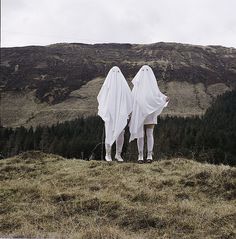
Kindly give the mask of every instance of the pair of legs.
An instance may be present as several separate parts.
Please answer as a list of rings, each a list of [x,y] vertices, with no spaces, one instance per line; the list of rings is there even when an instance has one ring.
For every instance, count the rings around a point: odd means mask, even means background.
[[[121,154],[123,146],[124,140],[124,136],[125,130],[123,130],[116,140],[116,152],[115,159],[118,161],[122,162],[123,160],[121,156]],[[106,161],[112,161],[111,154],[111,145],[107,144],[105,145],[106,149],[106,155],[105,157]]]
[[[152,158],[154,142],[153,133],[154,128],[154,124],[146,124],[148,125],[144,125],[144,130],[146,131],[147,143],[147,152],[148,150],[147,157],[147,161],[151,162]],[[137,141],[138,150],[139,154],[138,161],[143,162],[143,158],[144,144],[144,137],[140,138],[138,138]]]

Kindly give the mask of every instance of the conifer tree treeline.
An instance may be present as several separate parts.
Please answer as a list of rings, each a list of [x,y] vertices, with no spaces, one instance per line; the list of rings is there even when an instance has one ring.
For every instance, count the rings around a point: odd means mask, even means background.
[[[155,158],[167,158],[175,156],[181,156],[217,164],[221,163],[232,165],[236,165],[236,91],[234,90],[218,97],[212,105],[206,112],[204,116],[200,117],[186,118],[174,117],[158,118],[158,124],[155,128],[154,135],[155,140],[154,151]],[[15,129],[0,127],[0,153],[2,157],[8,157],[27,150],[41,150],[45,152],[58,154],[68,158],[77,158],[90,159],[88,158],[101,159],[104,155],[105,151],[104,146],[104,124],[100,117],[95,116],[85,118],[81,118],[47,127],[38,126],[33,131],[32,127],[28,129],[21,127]],[[126,128],[125,141],[123,149],[123,153],[126,160],[132,161],[137,159],[137,147],[135,141],[128,145],[129,132]]]

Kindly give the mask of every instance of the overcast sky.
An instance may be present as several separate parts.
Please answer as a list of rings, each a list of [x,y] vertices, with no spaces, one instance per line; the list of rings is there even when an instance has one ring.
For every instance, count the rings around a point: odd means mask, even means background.
[[[175,42],[206,45],[222,45],[232,47],[236,47],[236,0],[1,0],[1,46],[47,45],[52,43],[67,42],[100,43],[107,42],[130,43],[151,43],[163,41],[166,42]]]

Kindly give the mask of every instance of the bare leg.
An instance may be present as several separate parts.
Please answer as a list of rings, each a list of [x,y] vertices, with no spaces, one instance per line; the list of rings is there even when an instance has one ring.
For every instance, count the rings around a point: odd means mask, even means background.
[[[145,129],[150,128],[154,129],[155,124],[148,124],[144,125]]]

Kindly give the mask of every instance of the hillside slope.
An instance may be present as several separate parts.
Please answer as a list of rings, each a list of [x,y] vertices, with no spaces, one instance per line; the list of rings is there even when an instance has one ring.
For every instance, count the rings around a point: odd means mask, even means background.
[[[42,124],[46,125],[73,119],[79,116],[97,114],[97,104],[96,97],[107,73],[111,67],[115,65],[119,66],[130,84],[131,80],[142,65],[147,64],[152,67],[157,77],[160,89],[170,97],[171,101],[164,113],[174,115],[187,116],[203,114],[216,96],[236,87],[236,49],[219,46],[202,46],[174,43],[159,42],[154,44],[96,44],[92,45],[75,43],[69,44],[55,44],[47,46],[32,46],[1,49],[1,65],[0,88],[1,100],[0,105],[2,126],[18,127],[22,125],[27,127]]]
[[[236,169],[228,166],[215,166],[178,158],[141,165],[133,163],[127,163],[119,164],[115,162],[109,163],[98,161],[67,160],[60,156],[34,151],[21,154],[12,158],[5,159],[0,161],[1,171],[1,195],[2,199],[1,212],[3,218],[0,231],[0,236],[34,237],[99,239],[106,238],[114,239],[143,238],[147,239],[160,238],[235,238],[236,196],[235,191]]]

